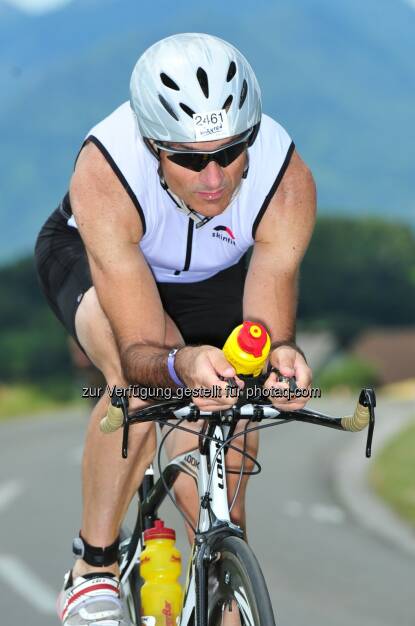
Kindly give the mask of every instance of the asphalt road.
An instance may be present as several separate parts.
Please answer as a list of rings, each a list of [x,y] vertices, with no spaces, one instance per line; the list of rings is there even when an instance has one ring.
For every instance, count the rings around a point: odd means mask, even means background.
[[[337,500],[332,479],[336,456],[350,437],[360,437],[364,455],[365,435],[345,433],[297,423],[266,430],[262,436],[260,458],[264,472],[251,480],[248,496],[248,535],[265,573],[279,626],[413,626],[415,622],[414,590],[415,570],[414,558],[362,528]],[[86,415],[65,415],[20,419],[0,424],[0,626],[51,626],[58,623],[54,610],[55,598],[65,572],[71,565],[70,541],[79,528],[80,510],[80,457]],[[165,516],[179,531],[179,548],[186,546],[177,512],[166,508]],[[380,419],[392,419],[396,411],[409,411],[410,407],[400,406],[393,411],[380,403],[379,412]],[[330,413],[353,407],[319,401],[319,408]]]

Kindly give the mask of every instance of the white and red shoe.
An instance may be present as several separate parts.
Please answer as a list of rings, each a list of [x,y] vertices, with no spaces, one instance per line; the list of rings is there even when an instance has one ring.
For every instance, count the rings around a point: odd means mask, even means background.
[[[65,576],[63,589],[58,598],[58,614],[64,626],[127,626],[123,618],[123,607],[120,597],[119,580],[113,575],[109,573],[94,573],[78,577],[74,581],[70,570]]]

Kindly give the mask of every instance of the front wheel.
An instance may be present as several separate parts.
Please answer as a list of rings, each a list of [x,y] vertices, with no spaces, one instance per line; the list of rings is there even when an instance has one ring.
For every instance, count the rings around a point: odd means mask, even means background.
[[[228,624],[246,626],[275,626],[273,611],[265,581],[257,560],[250,547],[241,538],[231,536],[223,539],[215,546],[215,550],[218,554],[218,560],[209,567],[209,603],[208,626],[222,626]]]

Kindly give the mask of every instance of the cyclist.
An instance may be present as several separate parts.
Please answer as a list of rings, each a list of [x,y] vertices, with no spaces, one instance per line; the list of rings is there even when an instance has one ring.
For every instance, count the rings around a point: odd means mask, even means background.
[[[206,34],[177,34],[155,43],[139,58],[130,81],[131,98],[89,131],[78,156],[68,193],[43,226],[35,246],[39,278],[52,310],[112,387],[133,384],[174,388],[182,384],[192,388],[226,387],[225,379],[236,375],[220,349],[231,329],[245,317],[265,323],[272,336],[271,364],[286,376],[295,376],[299,387],[308,389],[312,377],[303,354],[295,342],[295,323],[299,266],[311,236],[315,217],[315,188],[312,176],[284,128],[261,111],[260,89],[252,69],[240,52],[227,42]],[[145,469],[154,456],[156,441],[154,427],[146,423],[131,430],[128,461],[120,458],[120,432],[104,436],[97,427],[107,408],[110,398],[103,396],[93,410],[86,439],[83,462],[83,521],[74,551],[79,557],[66,577],[59,610],[64,624],[122,624],[116,557],[120,524]],[[194,514],[197,498],[185,476],[177,483],[177,498],[186,511]],[[224,396],[195,398],[196,405],[207,410],[229,407],[235,400]],[[174,433],[170,446],[170,454],[196,447],[194,437]],[[234,521],[244,527],[245,478],[232,512]],[[274,399],[279,408],[301,409],[306,400]],[[245,281],[244,253],[253,245],[253,253]],[[248,440],[248,452],[255,454],[259,443],[253,433]],[[265,383],[267,387],[284,387],[272,372]],[[230,451],[226,462],[237,467],[241,457]],[[229,492],[235,489],[238,476],[229,476]],[[136,397],[129,406],[143,405]]]

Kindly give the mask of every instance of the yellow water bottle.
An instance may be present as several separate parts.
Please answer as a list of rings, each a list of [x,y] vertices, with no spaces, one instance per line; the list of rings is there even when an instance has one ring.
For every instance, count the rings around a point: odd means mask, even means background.
[[[141,554],[140,561],[140,573],[145,582],[141,588],[142,624],[148,626],[176,626],[176,619],[179,615],[182,607],[182,590],[178,581],[181,571],[181,554],[175,546],[176,535],[174,530],[165,527],[163,520],[156,520],[153,528],[144,531],[145,548]]]
[[[258,376],[261,372],[268,356],[270,348],[270,338],[265,328],[262,324],[246,321],[233,330],[226,341],[223,350],[225,356],[228,361],[235,369],[237,374],[251,376]]]

